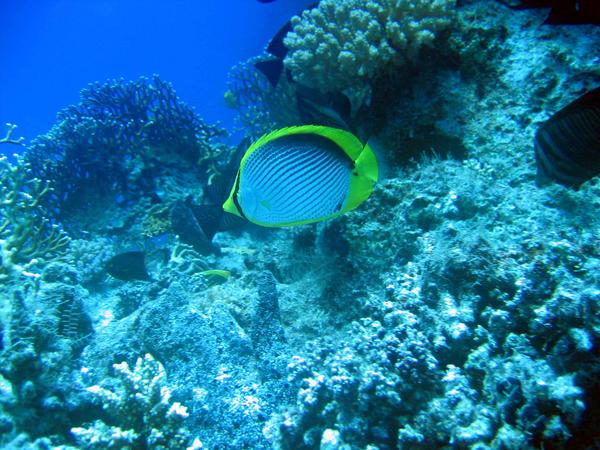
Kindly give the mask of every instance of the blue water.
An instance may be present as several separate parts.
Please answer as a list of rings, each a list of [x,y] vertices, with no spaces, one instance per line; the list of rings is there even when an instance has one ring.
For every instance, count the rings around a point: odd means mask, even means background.
[[[57,110],[78,102],[79,91],[89,83],[122,77],[128,80],[156,73],[173,84],[182,100],[195,107],[198,113],[210,123],[219,121],[226,127],[232,123],[233,113],[225,107],[223,100],[228,71],[234,65],[260,53],[274,33],[294,14],[311,2],[307,0],[288,0],[265,4],[250,0],[224,1],[216,0],[188,1],[130,0],[82,1],[74,0],[12,1],[4,0],[1,7],[2,25],[0,29],[0,123],[18,123],[17,135],[26,137],[26,142],[48,130],[55,121]]]

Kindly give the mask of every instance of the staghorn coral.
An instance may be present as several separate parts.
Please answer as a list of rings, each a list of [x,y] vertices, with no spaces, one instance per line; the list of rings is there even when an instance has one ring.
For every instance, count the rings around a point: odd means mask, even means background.
[[[285,38],[284,43],[290,50],[285,59],[285,66],[290,70],[294,81],[325,91],[350,89],[356,92],[371,80],[387,65],[399,66],[408,62],[415,62],[422,47],[432,45],[439,32],[450,25],[453,2],[448,0],[371,0],[367,1],[359,0],[323,0],[318,7],[292,18],[293,29]]]
[[[16,124],[6,123],[7,128],[7,132],[5,137],[0,139],[0,144],[7,143],[18,145],[25,145],[23,142],[25,137],[21,137],[17,139],[12,139],[12,135],[17,127],[17,125]]]
[[[172,390],[165,384],[166,374],[164,367],[148,353],[142,358],[138,358],[133,370],[126,362],[112,365],[120,382],[120,388],[113,390],[96,385],[87,388],[88,392],[94,395],[101,403],[104,409],[109,413],[114,426],[98,420],[88,427],[72,427],[71,432],[79,443],[90,449],[119,448],[149,448],[158,449],[185,448],[189,443],[188,450],[202,448],[200,439],[192,439],[183,422],[188,416],[187,408],[180,403],[171,400]]]
[[[31,166],[18,158],[16,163],[12,164],[3,156],[0,160],[0,201],[2,205],[0,212],[0,281],[16,274],[35,277],[40,275],[31,271],[35,266],[38,270],[41,263],[63,253],[68,245],[70,240],[67,234],[58,226],[45,217],[46,211],[40,204],[50,191],[48,184],[30,174]]]

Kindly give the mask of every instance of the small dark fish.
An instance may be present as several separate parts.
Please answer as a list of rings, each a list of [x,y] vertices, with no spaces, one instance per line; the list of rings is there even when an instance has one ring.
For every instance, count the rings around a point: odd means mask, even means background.
[[[229,194],[241,159],[249,143],[249,139],[244,139],[238,146],[222,173],[214,178],[205,188],[205,203],[200,205],[194,204],[190,196],[184,201],[176,202],[170,211],[171,227],[181,241],[193,246],[195,250],[202,254],[220,253],[219,247],[212,242],[214,235],[220,231],[229,231],[240,227],[247,222],[238,217],[223,210],[222,204]]]
[[[265,75],[273,87],[276,87],[281,76],[284,70],[284,65],[283,61],[289,50],[284,43],[284,38],[292,29],[291,21],[288,21],[272,38],[267,47],[266,52],[273,56],[274,58],[258,62],[254,64],[255,68]],[[298,13],[299,16],[302,12],[310,10],[318,6],[319,2],[316,2]]]
[[[140,280],[148,281],[150,278],[147,272],[145,264],[145,253],[142,251],[128,251],[114,256],[107,262],[105,268],[108,273],[115,278],[125,281]]]
[[[270,3],[276,1],[274,0],[257,0],[261,3]]]
[[[269,43],[266,49],[267,53],[281,59],[285,58],[289,50],[285,45],[283,41],[286,36],[292,29],[291,21],[288,21],[285,25],[281,27],[278,31],[273,37]],[[314,8],[317,4],[308,7],[307,10]]]
[[[215,234],[220,231],[228,231],[238,228],[246,222],[235,215],[224,212],[221,205],[206,204],[196,205],[189,198],[184,201],[176,202],[171,210],[171,225],[174,232],[178,235],[180,240],[185,243],[193,246],[195,250],[202,254],[206,255],[215,253],[220,254],[220,248],[212,242]]]
[[[367,142],[374,133],[372,127],[366,124],[374,124],[376,120],[372,112],[373,102],[354,106],[348,97],[342,92],[336,91],[324,92],[296,83],[295,86],[296,104],[301,124],[320,125],[347,130],[356,136],[363,142]]]
[[[503,4],[509,8],[517,10],[522,9],[545,8],[551,8],[550,12],[544,23],[550,25],[569,25],[592,24],[600,25],[600,2],[597,0],[520,0],[515,3],[508,0],[498,0]]]
[[[551,181],[577,189],[586,181],[600,174],[600,88],[596,88],[571,103],[556,113],[539,128],[535,136],[535,152],[537,167],[537,180],[539,186]]]
[[[170,212],[171,227],[174,233],[178,235],[180,240],[185,243],[193,246],[195,250],[202,254],[218,253],[217,249],[211,242],[213,233],[209,236],[210,232],[205,231],[198,222],[197,218],[192,210],[192,206],[190,198],[185,201],[179,201],[174,204]]]

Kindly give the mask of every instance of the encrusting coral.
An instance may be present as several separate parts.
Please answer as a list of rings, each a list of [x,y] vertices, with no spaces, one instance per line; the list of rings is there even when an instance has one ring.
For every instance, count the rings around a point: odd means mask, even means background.
[[[290,50],[285,60],[285,65],[290,71],[295,81],[325,91],[329,91],[333,85],[337,90],[355,89],[374,77],[382,68],[389,64],[398,65],[415,60],[421,48],[432,45],[439,32],[450,25],[454,3],[448,0],[368,0],[324,0],[315,8],[293,18],[292,23],[293,30],[285,38],[284,43]]]

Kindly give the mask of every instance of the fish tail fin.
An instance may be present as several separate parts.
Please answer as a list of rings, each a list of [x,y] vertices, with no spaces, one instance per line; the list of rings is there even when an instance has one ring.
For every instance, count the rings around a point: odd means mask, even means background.
[[[373,185],[378,181],[379,175],[377,159],[371,147],[367,144],[365,144],[361,153],[355,161],[354,175],[351,180],[350,189],[344,211],[349,211],[354,209],[369,197],[373,189]]]
[[[371,146],[367,143],[364,148],[360,155],[357,159],[355,163],[356,168],[359,173],[367,178],[373,182],[377,182],[379,178],[379,171],[377,158]]]

